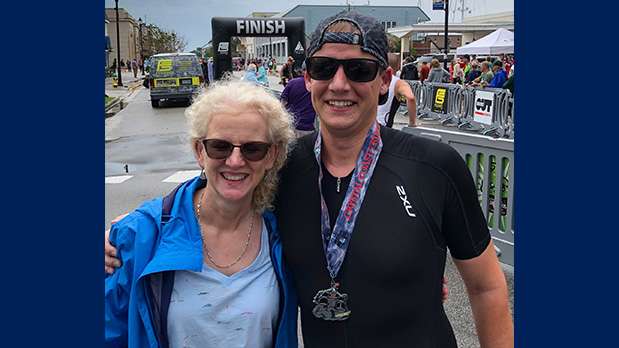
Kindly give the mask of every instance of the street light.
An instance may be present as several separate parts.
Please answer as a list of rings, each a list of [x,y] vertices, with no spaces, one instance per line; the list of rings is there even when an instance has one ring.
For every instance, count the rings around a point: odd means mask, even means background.
[[[117,47],[117,76],[118,80],[117,85],[119,86],[123,86],[122,79],[120,61],[121,61],[120,54],[120,45],[119,24],[119,19],[118,4],[118,0],[115,0],[116,25]]]
[[[142,76],[146,75],[145,74],[144,71],[143,54],[143,50],[142,31],[142,27],[144,23],[142,22],[141,17],[138,20],[139,26],[139,30],[140,50],[140,64],[142,72]]]

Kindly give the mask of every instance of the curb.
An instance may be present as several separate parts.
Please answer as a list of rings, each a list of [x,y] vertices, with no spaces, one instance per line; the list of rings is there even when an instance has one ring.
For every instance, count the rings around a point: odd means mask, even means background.
[[[143,79],[139,79],[131,83],[127,88],[127,92],[124,96],[116,97],[112,102],[105,106],[105,118],[111,117],[117,114],[108,112],[120,104],[121,109],[128,104],[129,103],[125,103],[125,99],[132,95],[135,90],[142,86]]]

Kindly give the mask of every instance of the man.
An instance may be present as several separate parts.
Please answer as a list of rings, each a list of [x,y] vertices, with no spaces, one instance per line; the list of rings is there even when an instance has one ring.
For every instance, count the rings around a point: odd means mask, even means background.
[[[202,72],[204,79],[204,85],[206,88],[209,84],[208,69],[208,65],[206,61],[202,58],[200,58],[200,64]]]
[[[470,85],[473,81],[481,75],[481,71],[479,69],[479,64],[477,60],[473,60],[470,65],[471,65],[471,69],[470,70],[466,76],[465,81],[464,81],[466,85]]]
[[[281,84],[285,87],[289,81],[293,79],[294,78],[293,74],[293,70],[294,58],[290,56],[287,59],[286,63],[282,66],[280,74]]]
[[[494,75],[493,79],[491,81],[488,85],[488,87],[495,88],[503,88],[503,86],[507,79],[507,75],[500,60],[496,60],[493,64],[492,68]]]
[[[485,61],[481,63],[481,73],[479,77],[475,78],[472,82],[471,86],[484,86],[488,84],[493,80],[491,79],[495,76],[491,70],[491,66],[489,62]]]
[[[461,67],[463,70],[464,77],[463,80],[465,79],[472,67],[470,63],[470,56],[467,54],[462,57],[462,62]]]
[[[310,94],[305,85],[304,76],[294,78],[288,82],[281,95],[281,101],[293,116],[294,117],[295,135],[298,137],[311,133],[315,130],[314,125],[316,114],[312,104]],[[306,66],[305,61],[301,68],[304,75]]]
[[[319,132],[300,138],[281,177],[276,209],[282,236],[284,255],[293,273],[300,304],[305,347],[456,347],[455,339],[442,307],[439,291],[448,247],[467,286],[482,347],[513,347],[513,328],[507,304],[507,289],[477,197],[472,178],[461,157],[447,145],[375,125],[377,105],[380,96],[388,93],[392,71],[387,65],[387,39],[382,25],[372,18],[350,12],[343,12],[320,23],[309,44],[305,80],[320,122]]]
[[[299,300],[303,336],[306,347],[431,347],[452,348],[458,346],[443,308],[440,289],[448,247],[466,284],[475,319],[481,347],[513,347],[513,327],[507,303],[507,289],[479,203],[471,175],[459,154],[448,145],[376,125],[376,113],[379,97],[388,93],[392,72],[387,63],[387,39],[382,25],[372,18],[352,12],[342,12],[321,22],[314,33],[309,46],[305,82],[320,122],[319,131],[299,139],[281,176],[280,186],[275,205],[285,258],[292,273]]]
[[[414,127],[416,126],[416,99],[410,85],[405,81],[393,75],[387,93],[379,99],[379,104],[377,110],[377,121],[383,126],[391,128],[393,125],[395,115],[400,106],[400,100],[405,98],[407,106],[409,119],[409,126]]]
[[[131,67],[133,72],[134,78],[137,78],[138,70],[139,65],[138,64],[137,59],[133,58],[131,62]]]
[[[213,57],[209,57],[207,63],[207,75],[209,82],[209,84],[215,82],[214,73],[214,66]]]
[[[401,79],[406,80],[419,80],[419,76],[418,71],[416,64],[413,63],[413,60],[411,56],[410,56],[405,59],[405,63],[402,67],[402,71],[400,77]]]

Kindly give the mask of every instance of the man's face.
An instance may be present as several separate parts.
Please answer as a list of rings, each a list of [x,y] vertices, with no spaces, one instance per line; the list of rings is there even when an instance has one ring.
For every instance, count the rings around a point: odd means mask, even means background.
[[[334,76],[329,80],[314,80],[305,72],[305,78],[306,88],[310,91],[313,106],[320,119],[320,126],[332,133],[351,134],[364,131],[375,121],[379,95],[387,93],[392,75],[391,67],[384,71],[380,69],[374,80],[367,82],[355,82],[348,79],[340,65]],[[376,60],[374,56],[362,51],[358,45],[354,45],[339,43],[325,43],[313,56],[329,57],[339,59],[366,58]]]

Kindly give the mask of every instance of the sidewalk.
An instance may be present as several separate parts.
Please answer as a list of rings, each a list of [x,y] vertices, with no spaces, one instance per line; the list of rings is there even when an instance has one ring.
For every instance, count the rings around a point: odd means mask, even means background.
[[[111,77],[105,78],[105,94],[109,97],[119,97],[123,98],[130,94],[134,88],[141,85],[143,77],[139,72],[136,79],[135,77],[134,79],[133,72],[126,71],[122,71],[121,74],[123,86],[113,87],[112,79]]]

